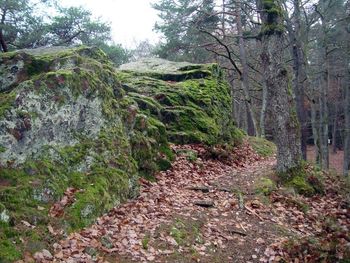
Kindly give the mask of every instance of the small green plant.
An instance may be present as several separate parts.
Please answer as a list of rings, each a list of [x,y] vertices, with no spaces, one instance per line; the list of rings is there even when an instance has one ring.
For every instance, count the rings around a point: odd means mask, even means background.
[[[187,235],[185,230],[184,228],[185,226],[183,222],[179,220],[174,224],[176,225],[172,227],[170,231],[170,235],[174,238],[178,245],[180,245],[184,243]]]
[[[177,151],[177,154],[185,156],[187,160],[193,163],[196,161],[197,161],[198,157],[197,153],[195,151],[191,150],[183,149],[181,149]]]
[[[142,239],[141,244],[142,242],[142,247],[144,250],[148,250],[149,245],[148,247],[148,245],[150,240],[150,236],[148,234]]]
[[[270,195],[272,192],[276,190],[276,185],[274,181],[268,178],[264,177],[260,178],[259,178],[255,184],[255,192],[258,194],[262,194],[266,196]]]

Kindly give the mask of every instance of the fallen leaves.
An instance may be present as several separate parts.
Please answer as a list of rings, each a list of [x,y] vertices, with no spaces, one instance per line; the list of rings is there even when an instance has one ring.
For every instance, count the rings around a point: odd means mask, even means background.
[[[285,249],[286,240],[278,236],[271,237],[271,233],[264,232],[271,224],[271,228],[278,226],[298,237],[325,234],[330,241],[336,238],[342,243],[334,252],[338,258],[345,257],[346,253],[342,248],[349,244],[348,236],[350,221],[348,207],[341,207],[342,202],[337,194],[331,191],[325,197],[304,197],[287,195],[275,192],[270,196],[270,204],[266,204],[250,195],[254,180],[262,176],[275,165],[275,158],[261,160],[248,145],[244,144],[228,156],[223,149],[216,149],[212,152],[200,145],[191,145],[173,146],[174,151],[188,150],[196,152],[198,159],[191,162],[183,155],[178,155],[170,170],[161,172],[156,175],[157,182],[150,182],[140,177],[141,192],[139,197],[112,209],[109,213],[97,219],[95,224],[77,233],[70,234],[66,239],[54,244],[51,256],[45,250],[37,253],[35,259],[39,262],[104,262],[102,255],[108,254],[112,257],[123,256],[137,262],[165,262],[161,260],[175,253],[184,254],[195,254],[192,259],[197,262],[202,257],[209,257],[220,249],[225,250],[230,244],[245,249],[248,255],[241,262],[278,262],[283,259],[289,262],[311,262],[313,247],[307,246],[308,254],[299,256],[299,246],[295,245],[291,251]],[[173,225],[175,214],[194,222],[203,221],[202,225],[196,230],[198,235],[189,246],[180,242],[181,233],[172,235],[161,227]],[[54,217],[62,216],[64,208],[72,204],[77,189],[68,188],[63,198],[50,209],[50,215]],[[332,229],[332,225],[321,221],[326,213],[330,214],[341,227],[341,231]],[[48,225],[48,231],[55,236],[59,231]],[[322,244],[330,251],[334,250],[327,242]],[[264,229],[260,231],[260,224],[267,224]],[[27,227],[32,227],[30,223],[21,222]],[[238,208],[242,202],[242,209]],[[294,252],[298,256],[292,256]],[[231,254],[228,259],[232,260]],[[308,209],[306,214],[304,209]]]
[[[60,201],[56,203],[50,208],[49,215],[52,217],[61,217],[64,213],[64,208],[68,206],[74,202],[74,197],[75,193],[79,191],[78,189],[74,188],[70,187],[72,188],[67,188],[63,196]]]
[[[184,155],[179,155],[170,170],[156,174],[157,182],[150,182],[140,177],[141,192],[138,198],[113,209],[107,214],[99,218],[95,224],[79,233],[74,233],[54,246],[54,260],[77,260],[79,254],[80,258],[77,262],[85,262],[97,257],[98,251],[102,251],[106,253],[117,253],[121,255],[127,255],[138,262],[153,261],[159,256],[173,253],[174,249],[157,249],[152,247],[157,229],[162,225],[171,222],[173,215],[177,214],[189,217],[195,213],[204,213],[210,207],[213,218],[221,214],[228,216],[237,205],[236,197],[229,189],[224,191],[211,183],[215,181],[220,177],[230,173],[234,168],[243,167],[252,162],[256,161],[258,158],[249,146],[243,144],[242,149],[236,149],[231,158],[223,162],[217,159],[208,159],[207,154],[208,149],[200,145],[185,145],[181,146],[173,146],[173,151],[188,150],[196,152],[198,157],[195,162],[191,162]],[[202,256],[208,247],[213,245],[223,247],[226,240],[233,238],[225,233],[224,228],[219,221],[209,221],[203,229],[207,242],[197,247]],[[50,208],[50,215],[54,217],[62,216],[65,207],[72,204],[77,189],[68,188],[63,198]],[[163,239],[171,248],[173,247],[180,251],[184,250],[169,233],[163,233],[158,239]],[[147,246],[148,250],[143,249],[142,243],[147,233],[149,240]],[[49,232],[54,235],[57,231],[48,225]]]

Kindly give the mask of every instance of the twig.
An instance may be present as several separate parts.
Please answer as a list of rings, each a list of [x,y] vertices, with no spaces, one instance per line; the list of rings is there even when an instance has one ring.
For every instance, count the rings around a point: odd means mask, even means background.
[[[258,217],[261,221],[265,220],[254,211],[245,205],[246,206],[244,206],[246,210],[247,210]]]
[[[238,234],[242,236],[247,236],[247,234],[241,231],[234,229],[229,229],[228,232],[232,234]]]
[[[242,209],[245,207],[244,202],[243,196],[241,192],[239,192],[238,195],[239,204],[239,208]]]
[[[241,223],[239,223],[240,226],[246,233],[247,231]]]

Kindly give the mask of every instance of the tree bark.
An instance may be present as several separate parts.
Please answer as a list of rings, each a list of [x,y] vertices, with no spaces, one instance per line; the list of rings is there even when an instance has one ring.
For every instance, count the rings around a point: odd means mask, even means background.
[[[350,86],[349,81],[345,92],[346,93],[345,100],[345,134],[344,153],[344,163],[343,172],[344,176],[350,176]]]
[[[320,141],[321,155],[320,162],[322,169],[329,169],[329,150],[328,141],[329,137],[328,135],[329,131],[329,127],[328,98],[329,73],[327,60],[327,52],[325,48],[325,51],[323,71],[321,78],[321,86],[320,109]]]
[[[3,29],[4,25],[7,12],[6,8],[3,12],[0,23],[0,45],[3,52],[8,52],[8,48],[3,34]]]
[[[345,101],[344,105],[345,125],[345,132],[344,153],[344,158],[343,175],[346,176],[350,176],[350,60],[348,55],[348,61],[347,66],[348,64],[347,75],[347,79],[348,79],[347,83],[344,88],[345,88]],[[349,42],[347,46],[349,52],[350,51],[350,47]],[[348,30],[348,35],[350,35],[350,33]]]
[[[241,75],[240,77],[242,90],[245,98],[247,110],[248,130],[248,134],[252,136],[259,136],[257,122],[253,108],[251,97],[249,93],[248,67],[246,54],[245,45],[243,37],[243,30],[241,18],[241,2],[237,0],[236,5],[236,18],[237,30],[239,41],[239,46],[240,60],[242,67]]]
[[[311,122],[312,126],[313,140],[315,148],[315,159],[316,163],[319,163],[320,155],[320,151],[319,132],[319,128],[317,122],[317,115],[316,104],[315,100],[312,100],[311,109]]]
[[[267,88],[265,76],[263,81],[262,88],[263,93],[262,102],[262,106],[260,114],[260,133],[262,138],[265,138],[266,134],[265,133],[265,121],[266,117],[267,103]]]
[[[301,29],[300,20],[301,22],[300,13],[300,0],[293,0],[294,10],[294,31],[292,28],[290,33],[291,37],[292,46],[293,66],[294,75],[293,84],[294,91],[295,95],[297,112],[299,121],[301,126],[301,147],[303,159],[306,160],[307,158],[307,140],[308,136],[307,127],[307,121],[305,101],[305,86],[307,78],[306,72],[305,61],[305,56],[303,50],[303,46],[301,38]]]
[[[332,131],[332,151],[333,153],[337,153],[337,139],[336,141],[337,136],[338,122],[338,106],[336,101],[335,106],[335,108]]]
[[[260,0],[258,9],[263,10],[261,11],[262,27],[261,37],[262,43],[262,52],[261,56],[263,61],[267,66],[264,73],[267,81],[268,95],[271,111],[271,116],[274,121],[273,134],[274,140],[277,146],[277,172],[282,173],[287,172],[291,169],[300,167],[302,158],[301,152],[300,133],[300,127],[296,111],[295,103],[292,94],[292,89],[287,68],[284,59],[284,29],[282,19],[282,13],[281,8],[277,0],[268,1],[268,4],[264,5],[264,1]]]

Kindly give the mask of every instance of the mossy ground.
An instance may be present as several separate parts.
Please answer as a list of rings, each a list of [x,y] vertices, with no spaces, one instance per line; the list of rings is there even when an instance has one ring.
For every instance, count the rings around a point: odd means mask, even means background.
[[[321,171],[305,162],[302,162],[301,167],[295,167],[286,172],[278,174],[278,179],[282,185],[293,188],[296,192],[296,193],[307,196],[311,196],[317,194],[324,194],[324,180]]]
[[[267,140],[263,138],[258,137],[254,137],[248,136],[248,141],[249,143],[253,148],[256,152],[258,154],[263,157],[267,157],[271,156],[276,153],[276,146],[274,143]]]

